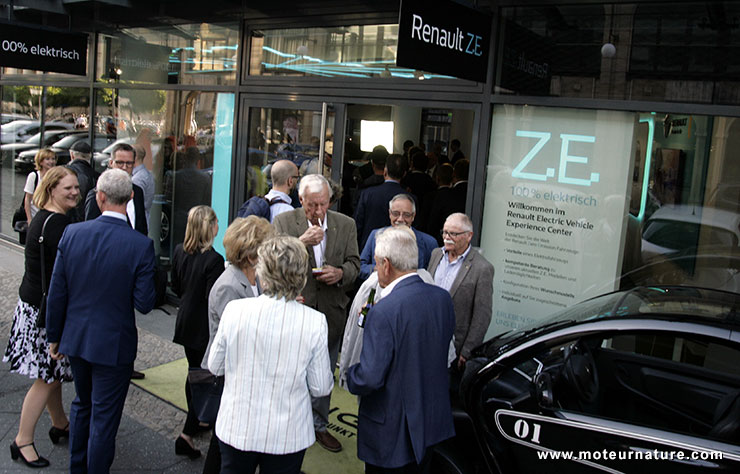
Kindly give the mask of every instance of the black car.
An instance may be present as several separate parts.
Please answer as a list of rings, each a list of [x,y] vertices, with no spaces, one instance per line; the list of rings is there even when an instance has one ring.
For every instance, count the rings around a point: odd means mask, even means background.
[[[68,135],[52,144],[50,148],[56,155],[58,165],[66,165],[70,160],[70,149],[72,145],[78,141],[90,139],[87,131],[82,130]],[[38,151],[38,148],[21,152],[15,160],[16,170],[23,171],[29,171],[33,169],[35,156]],[[94,140],[93,149],[94,152],[104,149],[117,138],[112,135],[96,135]]]
[[[447,473],[624,472],[651,472],[692,473],[703,471],[740,472],[740,294],[686,286],[642,286],[590,299],[561,312],[535,326],[504,333],[481,345],[468,362],[460,388],[460,407],[455,410],[456,437],[440,445],[435,452],[434,471]]]
[[[23,152],[29,150],[35,150],[34,153],[39,149],[39,145],[41,138],[41,133],[39,132],[28,138],[25,141],[17,143],[11,143],[0,146],[0,152],[3,161],[8,160],[15,160]],[[43,140],[40,147],[46,147],[56,142],[65,136],[76,133],[74,130],[69,130],[63,129],[61,130],[56,129],[52,130],[45,130]],[[21,172],[27,172],[33,169],[33,158],[31,161],[31,168],[26,168],[22,170],[15,170]]]

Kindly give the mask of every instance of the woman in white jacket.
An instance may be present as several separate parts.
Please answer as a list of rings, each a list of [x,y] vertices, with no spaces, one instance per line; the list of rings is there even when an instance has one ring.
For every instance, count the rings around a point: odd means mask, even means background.
[[[327,323],[324,315],[296,301],[305,284],[308,270],[308,256],[305,246],[295,237],[279,236],[266,241],[258,251],[257,273],[263,293],[260,297],[236,300],[227,304],[210,351],[208,366],[212,373],[225,376],[224,388],[216,424],[216,434],[220,443],[223,473],[253,473],[258,465],[261,472],[284,472],[299,473],[305,451],[315,440],[310,396],[319,397],[328,395],[333,387],[327,344]]]

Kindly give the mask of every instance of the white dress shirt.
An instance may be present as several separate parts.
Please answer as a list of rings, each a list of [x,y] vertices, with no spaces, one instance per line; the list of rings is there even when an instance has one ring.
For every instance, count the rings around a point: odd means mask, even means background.
[[[218,439],[239,450],[273,454],[294,453],[307,448],[315,442],[311,397],[321,397],[332,393],[333,377],[329,362],[327,321],[323,314],[297,302],[263,295],[258,297],[231,301],[225,308],[208,360],[209,370],[216,375],[225,375],[225,383],[215,429]]]
[[[321,227],[324,233],[322,241],[318,244],[313,246],[313,251],[317,268],[323,267],[325,250],[326,248],[327,228],[328,212],[321,223]],[[309,221],[307,221],[309,229],[313,224]]]

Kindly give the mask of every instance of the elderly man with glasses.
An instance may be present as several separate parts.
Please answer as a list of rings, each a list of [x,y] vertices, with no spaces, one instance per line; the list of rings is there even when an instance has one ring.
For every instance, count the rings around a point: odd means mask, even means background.
[[[416,205],[413,198],[410,194],[402,193],[394,196],[389,203],[389,215],[391,226],[405,225],[411,228],[415,235],[418,249],[418,268],[425,268],[429,262],[432,252],[437,245],[437,240],[433,237],[412,227],[416,214]],[[375,269],[374,255],[376,243],[376,237],[384,228],[376,229],[371,232],[363,249],[360,257],[361,263],[360,273],[358,279],[361,282],[366,280],[372,273]]]
[[[452,213],[445,221],[442,232],[444,246],[434,250],[427,269],[434,278],[435,284],[449,291],[453,301],[456,319],[455,335],[455,347],[458,359],[452,369],[461,372],[474,347],[480,345],[489,326],[492,314],[492,299],[494,268],[477,250],[472,248],[473,227],[470,218],[462,213]]]
[[[146,217],[144,193],[140,186],[133,184],[133,199],[128,202],[126,209],[128,223],[133,228],[144,235],[148,235],[148,225]],[[111,168],[124,170],[131,176],[134,169],[135,159],[135,151],[132,146],[124,143],[120,143],[113,148],[111,155],[112,157],[109,166]],[[85,220],[91,220],[97,218],[101,213],[96,201],[96,187],[88,192],[85,202]]]

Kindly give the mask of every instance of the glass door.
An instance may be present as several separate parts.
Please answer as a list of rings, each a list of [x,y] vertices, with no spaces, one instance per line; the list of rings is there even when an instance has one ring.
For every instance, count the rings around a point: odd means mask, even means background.
[[[246,125],[247,133],[242,133],[237,156],[236,175],[241,177],[236,184],[235,209],[252,196],[266,194],[271,186],[270,174],[271,166],[278,160],[288,159],[295,163],[301,176],[309,174],[320,173],[329,179],[336,180],[341,170],[332,168],[332,157],[335,152],[334,133],[337,112],[333,106],[323,103],[304,103],[273,101],[260,101],[244,100],[241,123]],[[298,206],[297,190],[292,194],[294,206]]]

